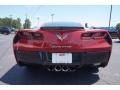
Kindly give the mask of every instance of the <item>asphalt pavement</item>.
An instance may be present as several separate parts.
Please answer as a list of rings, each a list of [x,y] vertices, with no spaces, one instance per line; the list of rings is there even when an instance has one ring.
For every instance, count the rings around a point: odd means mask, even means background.
[[[16,63],[15,58],[13,53],[12,42],[14,35],[15,34],[5,35],[0,34],[0,84],[3,85],[7,84],[14,85],[120,85],[120,41],[117,39],[113,39],[113,45],[111,57],[109,63],[107,67],[103,68],[95,69],[83,68],[80,70],[76,72],[66,72],[68,73],[62,72],[50,72],[42,70],[39,69],[41,68],[37,68],[30,70],[25,67],[19,67]]]

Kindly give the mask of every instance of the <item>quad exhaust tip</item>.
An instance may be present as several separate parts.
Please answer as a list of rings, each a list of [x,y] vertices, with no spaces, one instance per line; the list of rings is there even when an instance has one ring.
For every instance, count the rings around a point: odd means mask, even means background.
[[[48,71],[53,71],[60,72],[61,71],[66,72],[71,71],[69,72],[74,72],[75,70],[75,68],[74,67],[62,66],[56,65],[58,66],[48,66],[47,70],[48,68]]]
[[[75,72],[77,70],[73,67],[69,67],[69,69],[71,72]]]
[[[48,69],[48,71],[54,71],[54,67],[52,66],[50,66],[46,69]]]
[[[61,66],[55,66],[54,70],[57,72],[61,71],[61,69],[62,71]]]
[[[64,72],[70,71],[69,70],[68,66],[63,66],[62,69],[63,73]]]

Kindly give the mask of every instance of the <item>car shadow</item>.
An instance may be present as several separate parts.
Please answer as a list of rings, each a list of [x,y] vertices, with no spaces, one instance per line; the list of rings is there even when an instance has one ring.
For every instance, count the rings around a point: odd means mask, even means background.
[[[87,68],[83,68],[75,72],[49,72],[44,70],[40,70],[40,68],[37,68],[33,70],[30,70],[24,67],[20,67],[17,65],[16,65],[8,71],[0,80],[5,83],[7,84],[20,85],[89,85],[94,83],[98,81],[99,79],[99,75],[97,74],[98,70],[97,68],[91,69]]]

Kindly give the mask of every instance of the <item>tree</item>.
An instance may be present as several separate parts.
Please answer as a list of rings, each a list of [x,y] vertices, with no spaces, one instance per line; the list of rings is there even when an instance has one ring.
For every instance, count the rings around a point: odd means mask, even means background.
[[[20,18],[14,19],[6,17],[4,18],[0,18],[0,26],[11,27],[16,29],[20,29],[21,27],[21,22]]]
[[[3,23],[1,17],[0,20],[0,26],[3,26]]]
[[[11,27],[11,18],[5,17],[6,18],[2,18],[2,21],[3,25],[1,26],[6,26]]]
[[[24,23],[23,26],[24,29],[29,29],[31,27],[31,23],[29,19],[27,18]]]
[[[19,26],[17,20],[12,20],[12,27],[19,29]]]
[[[116,26],[116,28],[120,33],[120,24],[119,22]]]
[[[19,29],[21,29],[21,19],[19,18],[15,19],[17,20],[12,20],[12,27]]]

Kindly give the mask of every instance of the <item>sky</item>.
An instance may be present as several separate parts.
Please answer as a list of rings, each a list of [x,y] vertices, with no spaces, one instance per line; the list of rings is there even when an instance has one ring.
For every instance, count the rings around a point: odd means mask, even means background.
[[[110,5],[38,5],[40,6],[36,5],[0,5],[0,18],[9,17],[11,17],[15,19],[19,17],[20,19],[21,17],[22,24],[27,16],[31,21],[32,25],[32,27],[38,27],[42,24],[46,22],[52,22],[52,18],[51,14],[54,14],[53,19],[54,22],[62,21],[73,22],[79,22],[84,25],[86,23],[88,23],[88,26],[108,26],[109,22],[110,9]],[[120,22],[120,5],[113,5],[112,15],[111,20],[111,26],[115,26],[116,24]]]

